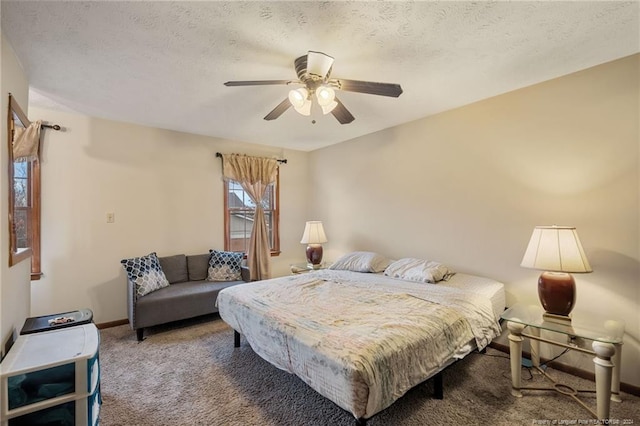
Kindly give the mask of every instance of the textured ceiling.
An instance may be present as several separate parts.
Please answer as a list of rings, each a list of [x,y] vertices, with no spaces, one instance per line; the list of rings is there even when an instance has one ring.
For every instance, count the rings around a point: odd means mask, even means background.
[[[1,1],[1,28],[22,63],[31,85],[31,105],[78,112],[86,115],[223,138],[303,150],[319,148],[639,52],[639,2],[542,2],[227,2]],[[288,86],[224,87],[227,80],[296,79],[292,61],[310,50],[322,51],[336,58],[331,77],[399,83],[405,91],[398,99],[342,91],[338,96],[357,119],[349,125],[340,125],[332,115],[304,117],[290,109],[274,122],[262,118],[287,96]]]

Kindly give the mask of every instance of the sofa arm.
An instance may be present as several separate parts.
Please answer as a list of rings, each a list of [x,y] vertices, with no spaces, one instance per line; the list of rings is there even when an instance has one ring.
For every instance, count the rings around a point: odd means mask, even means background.
[[[246,282],[250,282],[251,280],[249,267],[243,265],[242,267],[241,265],[241,272],[242,280]]]

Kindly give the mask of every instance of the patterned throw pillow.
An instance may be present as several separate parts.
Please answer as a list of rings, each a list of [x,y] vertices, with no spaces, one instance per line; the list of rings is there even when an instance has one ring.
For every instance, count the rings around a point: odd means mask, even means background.
[[[231,252],[210,250],[211,255],[210,256],[207,280],[212,281],[237,281],[242,279],[241,274],[241,266],[244,255],[242,252]]]
[[[146,256],[120,260],[127,274],[128,278],[134,283],[136,292],[139,297],[168,286],[170,284],[160,266],[157,255],[153,252]]]

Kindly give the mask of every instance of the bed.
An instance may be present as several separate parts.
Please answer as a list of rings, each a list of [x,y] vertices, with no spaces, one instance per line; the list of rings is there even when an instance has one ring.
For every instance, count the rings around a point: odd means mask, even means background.
[[[408,281],[387,276],[380,273],[365,273],[346,270],[320,270],[305,274],[283,277],[234,286],[220,292],[217,301],[220,317],[236,331],[236,347],[241,333],[257,354],[278,368],[294,374],[323,396],[354,415],[357,425],[366,424],[366,420],[389,406],[414,386],[435,376],[452,363],[477,349],[481,350],[501,332],[498,319],[505,306],[504,285],[488,278],[458,273],[436,284]]]

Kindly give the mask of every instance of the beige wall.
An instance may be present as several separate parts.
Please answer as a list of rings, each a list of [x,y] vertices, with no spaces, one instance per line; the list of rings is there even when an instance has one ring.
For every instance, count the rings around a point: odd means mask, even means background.
[[[289,263],[303,261],[305,248],[298,244],[305,220],[323,219],[330,242],[324,246],[328,261],[347,251],[358,249],[375,250],[393,257],[413,256],[440,260],[458,270],[494,277],[506,283],[509,302],[537,303],[535,282],[538,272],[518,267],[533,226],[543,224],[576,225],[595,272],[577,276],[578,296],[575,320],[616,318],[627,322],[623,355],[623,381],[640,386],[640,374],[636,361],[640,355],[640,294],[639,275],[640,197],[638,116],[638,55],[370,135],[308,154],[150,128],[47,110],[32,108],[28,115],[62,125],[66,132],[45,131],[43,158],[43,279],[31,284],[31,316],[90,306],[98,323],[126,318],[124,274],[118,260],[156,250],[159,255],[200,252],[222,246],[222,187],[216,151],[285,156],[290,162],[281,171],[281,222],[283,255],[274,259],[274,275],[286,275]],[[3,237],[0,275],[2,335],[4,341],[11,329],[20,326],[29,309],[27,261],[7,269],[7,241]],[[3,41],[2,96],[9,84],[26,106],[26,79]],[[564,357],[582,368],[591,368],[590,357]],[[6,185],[2,185],[2,220],[6,224]],[[106,224],[106,212],[115,212],[116,223]],[[0,173],[6,177],[4,160]],[[3,148],[7,145],[3,127]]]
[[[257,155],[287,157],[288,163],[280,168],[281,194],[281,256],[272,258],[273,275],[286,275],[290,263],[304,260],[304,248],[299,241],[305,222],[307,157],[306,153],[277,149],[93,118],[32,107],[30,117],[61,125],[65,131],[46,131],[43,140],[42,165],[42,280],[32,282],[32,315],[40,315],[85,307],[92,308],[97,323],[126,319],[126,279],[119,259],[156,252],[161,256],[181,253],[195,254],[223,248],[223,186],[221,178],[221,160],[215,156],[216,152],[237,152]],[[107,211],[115,214],[115,223],[106,223]]]
[[[627,322],[623,358],[623,381],[640,386],[638,363],[640,356],[639,208],[638,55],[600,66],[310,153],[310,173],[315,219],[323,220],[329,241],[324,248],[329,259],[351,250],[373,250],[395,258],[408,256],[439,260],[458,270],[496,278],[506,284],[509,305],[518,302],[537,304],[536,281],[540,272],[519,267],[534,225],[575,225],[595,272],[576,276],[578,291],[575,319],[602,321],[609,317]],[[591,357],[576,359],[564,356],[564,362],[576,362],[580,368],[592,369]]]
[[[28,81],[11,47],[6,41],[5,37],[1,34],[1,63],[0,96],[2,100],[2,113],[0,119],[0,176],[2,176],[0,187],[0,243],[0,328],[1,332],[0,349],[1,354],[4,355],[4,344],[13,334],[17,335],[29,313],[30,307],[29,287],[30,271],[30,263],[28,259],[9,268],[9,240],[7,236],[8,220],[8,184],[7,180],[8,170],[8,131],[7,127],[8,107],[8,94],[11,93],[26,113],[28,105]]]

